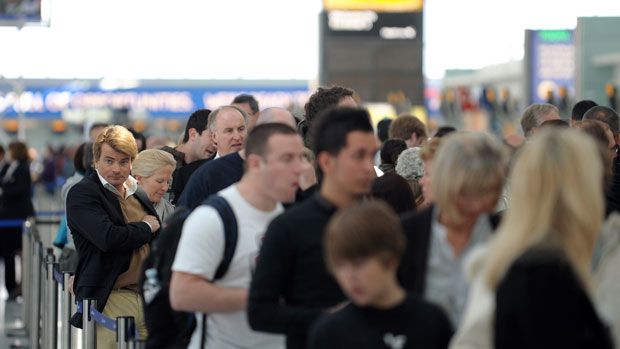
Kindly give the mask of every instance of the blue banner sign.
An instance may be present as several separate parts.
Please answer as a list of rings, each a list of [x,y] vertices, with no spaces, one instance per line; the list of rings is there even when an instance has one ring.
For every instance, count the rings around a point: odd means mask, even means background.
[[[294,104],[303,106],[310,96],[310,92],[307,87],[291,86],[269,86],[267,87],[254,87],[196,88],[140,88],[108,91],[99,89],[93,89],[81,90],[57,88],[27,88],[21,93],[0,91],[0,116],[7,117],[16,117],[21,111],[28,117],[39,117],[59,118],[64,110],[119,109],[126,109],[144,112],[153,117],[186,117],[197,109],[204,108],[212,109],[231,103],[235,96],[244,93],[253,95],[258,101],[261,107],[287,107]]]

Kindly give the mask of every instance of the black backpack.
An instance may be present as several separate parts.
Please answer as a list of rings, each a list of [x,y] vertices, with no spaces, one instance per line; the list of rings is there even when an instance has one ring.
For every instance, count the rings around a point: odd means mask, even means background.
[[[140,277],[140,290],[144,300],[144,316],[149,335],[146,344],[147,348],[184,348],[188,346],[196,326],[196,319],[193,313],[173,311],[169,301],[169,289],[172,272],[171,268],[174,261],[184,222],[192,211],[185,207],[179,207],[174,212],[164,223],[157,239],[153,242],[150,253],[144,262]],[[216,271],[213,281],[220,279],[225,275],[232,260],[236,248],[238,235],[236,219],[231,207],[225,199],[217,195],[212,195],[204,201],[202,205],[207,205],[216,209],[224,224],[225,248],[223,257]],[[203,319],[202,338],[204,338],[206,329],[206,315],[202,315]]]

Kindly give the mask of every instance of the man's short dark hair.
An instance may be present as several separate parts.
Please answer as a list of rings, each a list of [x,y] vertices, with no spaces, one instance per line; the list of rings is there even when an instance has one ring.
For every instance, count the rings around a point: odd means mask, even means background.
[[[399,155],[408,148],[404,140],[393,138],[385,141],[382,147],[380,152],[381,162],[385,164],[391,164],[395,166]]]
[[[137,142],[139,139],[141,142],[141,146],[142,147],[138,148],[138,152],[140,152],[146,149],[146,138],[142,132],[139,132],[134,129],[135,128],[128,127],[128,129],[132,134]]]
[[[601,121],[607,124],[614,135],[614,137],[619,133],[620,129],[620,120],[618,114],[612,109],[608,107],[604,106],[596,106],[591,108],[584,114],[583,119],[586,120],[596,120]]]
[[[575,121],[579,121],[583,119],[584,114],[590,109],[599,105],[595,102],[591,100],[582,100],[574,104],[571,114],[571,119]]]
[[[451,126],[442,126],[438,128],[434,136],[435,137],[440,138],[449,134],[457,131],[457,129],[455,127]]]
[[[294,129],[287,125],[279,123],[267,123],[257,125],[250,131],[247,137],[245,147],[245,152],[246,156],[253,154],[264,156],[266,153],[269,140],[273,135],[298,135]]]
[[[334,107],[326,110],[318,116],[312,132],[314,136],[313,146],[313,150],[317,157],[321,152],[325,151],[332,155],[336,155],[346,146],[347,136],[350,132],[359,131],[363,132],[374,133],[374,130],[370,120],[370,116],[367,110],[358,108],[340,107]]]
[[[241,94],[237,96],[236,96],[232,102],[231,104],[241,104],[248,103],[253,113],[255,114],[259,111],[259,107],[258,102],[254,97],[254,96],[247,94]]]
[[[412,115],[408,114],[402,114],[391,123],[389,130],[389,134],[390,138],[396,138],[401,139],[406,141],[410,139],[412,134],[416,134],[417,139],[424,139],[428,137],[426,127],[422,121],[416,117]]]
[[[200,135],[207,128],[208,117],[212,110],[206,109],[198,109],[191,114],[187,122],[185,129],[183,140],[182,142],[185,143],[189,140],[189,129],[194,128]]]
[[[392,121],[392,120],[393,119],[385,118],[378,122],[377,127],[377,134],[380,141],[383,142],[387,141],[389,137],[389,128]]]
[[[82,143],[76,148],[73,159],[73,163],[75,171],[80,174],[84,174],[86,172],[86,168],[83,160],[84,156],[84,151],[87,144],[88,143]]]
[[[349,97],[353,97],[354,91],[345,87],[334,86],[329,88],[325,88],[319,87],[315,93],[311,95],[304,107],[306,121],[310,127],[316,118],[321,112],[330,107],[338,104],[342,98]]]

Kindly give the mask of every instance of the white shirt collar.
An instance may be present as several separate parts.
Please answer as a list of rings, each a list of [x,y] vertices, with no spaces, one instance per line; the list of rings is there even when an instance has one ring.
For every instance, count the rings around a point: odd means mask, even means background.
[[[129,175],[128,179],[124,182],[123,186],[125,187],[125,199],[132,195],[136,192],[138,187],[137,180],[130,175]],[[121,196],[117,189],[100,175],[100,173],[96,170],[99,179],[105,188],[115,194]]]

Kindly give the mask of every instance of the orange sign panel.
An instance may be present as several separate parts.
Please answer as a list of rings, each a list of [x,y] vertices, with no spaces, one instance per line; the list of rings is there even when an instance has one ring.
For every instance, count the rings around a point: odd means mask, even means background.
[[[423,7],[423,0],[323,0],[324,9],[329,11],[338,10],[371,10],[381,12],[414,12],[421,11]]]

